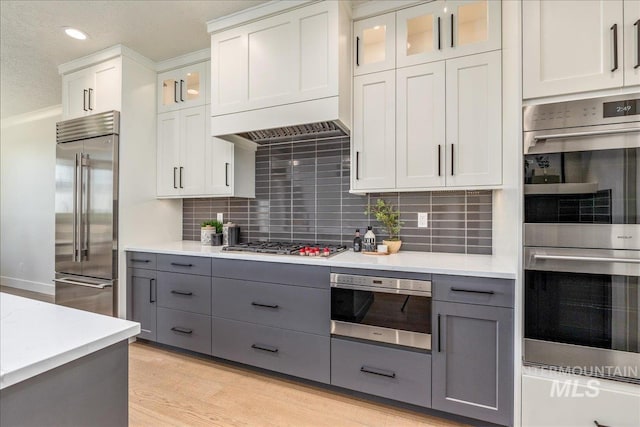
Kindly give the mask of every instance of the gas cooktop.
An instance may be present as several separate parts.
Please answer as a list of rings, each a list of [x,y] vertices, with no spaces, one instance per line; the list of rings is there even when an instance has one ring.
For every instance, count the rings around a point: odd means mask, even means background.
[[[258,253],[284,255],[324,256],[328,257],[347,250],[346,246],[342,245],[319,243],[303,243],[281,242],[247,242],[223,247],[222,251],[232,251]]]

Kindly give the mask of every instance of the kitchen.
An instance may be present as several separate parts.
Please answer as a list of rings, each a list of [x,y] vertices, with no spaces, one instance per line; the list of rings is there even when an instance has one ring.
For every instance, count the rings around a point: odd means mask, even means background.
[[[91,269],[96,250],[86,244],[104,238],[90,234],[86,218],[58,205],[85,207],[86,150],[67,158],[65,185],[56,162],[55,124],[59,146],[69,147],[64,131],[70,120],[116,109],[105,134],[117,141],[117,239],[108,277],[96,274],[112,313],[140,324],[139,344],[151,352],[189,350],[191,357],[241,365],[268,377],[277,371],[295,387],[308,382],[334,396],[350,393],[390,411],[407,404],[410,412],[479,425],[638,425],[638,374],[631,369],[611,379],[585,369],[567,377],[553,367],[638,367],[637,229],[638,149],[638,1],[587,2],[576,12],[575,2],[515,1],[216,2],[220,10],[204,2],[189,2],[199,12],[198,47],[169,54],[156,50],[164,44],[113,36],[106,45],[86,29],[95,47],[50,65],[58,84],[57,101],[17,112],[19,93],[2,90],[2,287],[52,294],[82,277],[74,267]],[[395,255],[373,255],[352,252],[354,232],[372,226],[379,244],[390,236],[373,213],[363,214],[380,199],[399,211],[401,248]],[[239,240],[227,246],[202,245],[200,224],[217,219],[240,227]],[[580,390],[598,381],[598,398],[554,397],[550,392],[567,381]],[[25,13],[26,2],[2,2],[3,22]],[[293,244],[292,255],[264,254],[266,241]],[[102,3],[99,10],[87,6],[86,15],[126,16]],[[373,313],[391,314],[395,307],[406,316],[401,323]],[[565,344],[587,358],[563,357]],[[68,189],[66,204],[56,197],[56,186]],[[10,65],[3,40],[3,76]]]

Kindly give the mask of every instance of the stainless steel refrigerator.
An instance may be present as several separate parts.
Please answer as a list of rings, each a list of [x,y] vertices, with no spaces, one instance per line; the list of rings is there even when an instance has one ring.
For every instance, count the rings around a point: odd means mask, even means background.
[[[118,172],[119,112],[112,111],[60,122],[56,126],[57,137],[55,178],[56,182],[55,214],[56,218],[55,243],[55,303],[62,305],[117,317],[118,280]]]

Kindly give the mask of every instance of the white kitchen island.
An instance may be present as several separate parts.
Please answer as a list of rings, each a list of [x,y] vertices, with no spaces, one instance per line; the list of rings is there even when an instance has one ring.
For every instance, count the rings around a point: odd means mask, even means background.
[[[80,425],[104,426],[128,425],[128,339],[141,331],[137,323],[33,300],[0,292],[0,426],[22,425]]]

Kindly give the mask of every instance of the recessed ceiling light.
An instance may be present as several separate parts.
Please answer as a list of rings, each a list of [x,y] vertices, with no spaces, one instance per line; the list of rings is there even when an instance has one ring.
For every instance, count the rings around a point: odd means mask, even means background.
[[[67,35],[75,39],[82,40],[84,40],[88,38],[87,34],[80,30],[73,28],[69,27],[65,27],[64,30]]]

